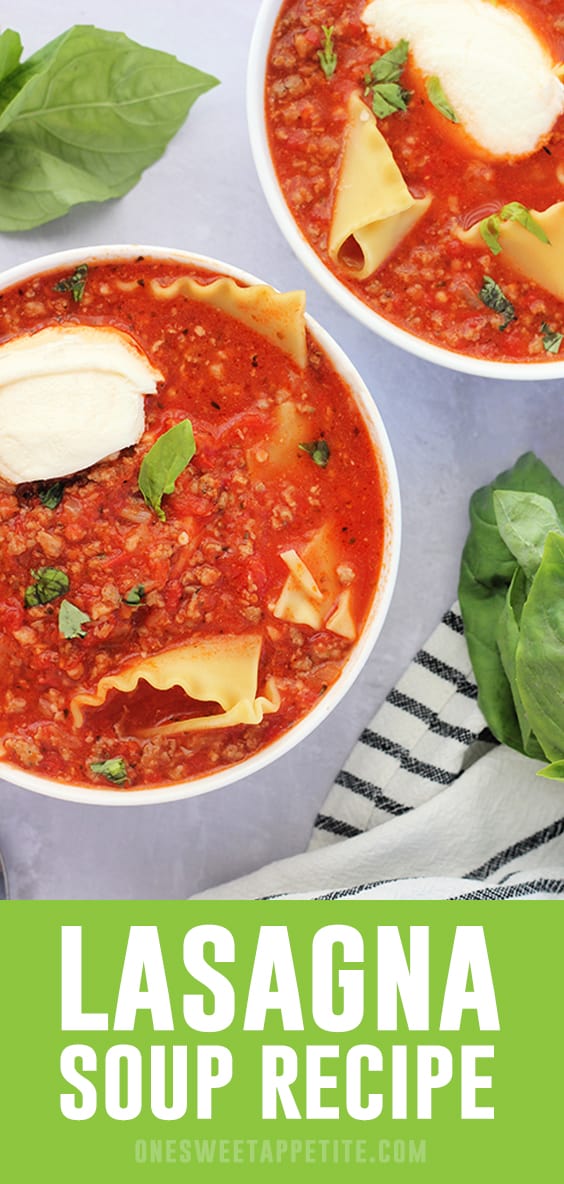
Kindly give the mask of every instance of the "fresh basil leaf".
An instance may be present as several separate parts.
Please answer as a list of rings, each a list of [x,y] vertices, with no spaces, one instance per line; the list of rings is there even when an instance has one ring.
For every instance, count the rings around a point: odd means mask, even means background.
[[[18,33],[10,29],[5,29],[0,36],[0,82],[11,75],[18,65],[22,54],[22,44],[21,39]]]
[[[58,623],[59,632],[67,639],[83,638],[86,634],[83,626],[91,621],[90,616],[82,611],[68,600],[64,599],[61,603],[59,610]]]
[[[529,209],[518,202],[512,202],[503,207],[500,213],[501,221],[516,221],[543,243],[550,245],[550,241],[543,228],[538,221],[534,219]]]
[[[532,580],[540,566],[547,537],[551,531],[564,531],[564,527],[551,500],[539,494],[506,490],[496,490],[493,495],[494,512],[501,537],[528,579]]]
[[[373,88],[372,97],[372,107],[375,115],[379,118],[385,118],[397,111],[406,111],[411,96],[410,92],[403,89],[399,84],[391,83],[378,84]]]
[[[144,600],[146,593],[143,585],[136,585],[129,590],[124,597],[124,602],[131,606],[139,606]]]
[[[59,481],[50,484],[40,489],[38,494],[39,499],[43,506],[49,509],[55,509],[60,503],[63,497],[64,491],[64,483]]]
[[[334,74],[337,64],[337,54],[334,48],[334,43],[333,39],[334,33],[334,27],[323,25],[322,30],[324,40],[322,49],[317,52],[321,67],[327,80]]]
[[[57,282],[54,286],[54,291],[61,292],[70,292],[74,302],[79,303],[82,299],[86,284],[88,269],[88,264],[81,264],[75,270],[72,275]]]
[[[459,123],[460,121],[444,91],[439,78],[435,75],[427,78],[425,84],[428,97],[433,106],[449,121],[455,123]]]
[[[31,573],[35,582],[27,587],[24,596],[24,606],[28,608],[46,604],[56,599],[68,591],[69,585],[69,580],[66,574],[62,571],[53,567],[43,567]]]
[[[485,275],[483,278],[483,284],[478,296],[486,306],[503,316],[504,320],[500,326],[500,331],[504,331],[513,320],[517,319],[514,307],[510,300],[506,297],[499,285],[494,281],[492,277]]]
[[[484,241],[490,250],[494,255],[500,255],[502,248],[499,239],[501,221],[499,215],[493,215],[482,220],[479,225],[479,231]]]
[[[315,464],[322,468],[326,467],[330,458],[330,448],[325,439],[320,439],[310,443],[300,443],[299,448],[307,453],[311,457]]]
[[[550,328],[547,323],[543,323],[541,327],[544,348],[547,353],[558,354],[563,340],[564,340],[564,334]]]
[[[390,50],[381,55],[370,67],[365,79],[368,86],[372,82],[398,82],[408,57],[409,49],[409,42],[402,39]]]
[[[196,451],[196,447],[191,423],[189,419],[185,419],[161,435],[143,459],[139,474],[138,485],[147,505],[154,510],[161,520],[165,520],[165,514],[161,507],[162,497],[173,492],[176,480],[191,461]]]
[[[464,622],[465,634],[478,687],[478,703],[491,731],[499,741],[523,753],[522,738],[511,689],[504,667],[497,642],[497,633],[500,617],[503,611],[509,583],[485,585],[477,578],[472,563],[473,540],[469,539],[462,557],[459,587],[459,599]]]
[[[518,202],[512,202],[503,207],[499,212],[482,220],[479,225],[479,231],[485,243],[495,256],[502,252],[502,246],[499,240],[500,229],[503,222],[516,221],[542,242],[550,245],[550,241],[543,228],[526,207]]]
[[[527,580],[521,568],[516,568],[499,620],[497,630],[497,642],[503,667],[511,689],[513,701],[521,733],[522,751],[527,755],[535,759],[544,760],[545,756],[533,732],[516,684],[516,656],[520,635],[519,623],[528,592]]]
[[[552,780],[559,781],[564,781],[564,760],[560,760],[552,763],[543,769],[538,771],[538,776]]]
[[[101,762],[94,762],[90,764],[90,768],[93,773],[102,776],[112,783],[122,785],[126,783],[128,776],[126,762],[122,757],[114,757]]]
[[[412,95],[400,85],[401,74],[406,63],[409,51],[409,42],[401,39],[396,46],[376,60],[370,67],[368,72],[365,76],[366,94],[371,94],[373,111],[378,118],[384,118],[398,111],[405,111]]]
[[[41,225],[63,214],[74,204],[89,201],[97,202],[123,195],[138,181],[144,169],[158,159],[185,119],[196,98],[217,84],[218,80],[178,61],[174,56],[138,45],[123,34],[77,24],[12,71],[0,90],[0,230],[22,230]]]
[[[479,691],[478,702],[490,728],[497,739],[522,752],[523,743],[510,685],[502,663],[497,643],[498,624],[517,564],[500,535],[494,508],[493,495],[495,490],[511,490],[541,494],[553,503],[560,518],[564,519],[564,487],[533,453],[527,453],[519,459],[513,468],[500,474],[494,481],[475,492],[470,503],[470,531],[463,551],[459,587],[459,596],[468,647]]]
[[[530,589],[531,582],[520,567],[516,567],[508,592],[507,600],[516,623],[519,628],[523,609]]]
[[[554,762],[564,759],[564,534],[553,532],[548,535],[541,564],[534,579],[521,616],[520,638],[516,658],[516,671],[517,685],[529,720],[547,759]]]

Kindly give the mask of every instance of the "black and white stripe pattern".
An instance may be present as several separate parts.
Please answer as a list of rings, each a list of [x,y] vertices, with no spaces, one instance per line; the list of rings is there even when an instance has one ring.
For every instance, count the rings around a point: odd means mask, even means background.
[[[462,620],[456,608],[448,611],[425,648],[420,651],[404,676],[392,691],[368,727],[364,729],[344,768],[338,775],[321,814],[316,820],[311,848],[348,838],[413,810],[456,781],[473,756],[483,751],[483,741],[493,742],[477,704],[477,689],[463,635]]]
[[[209,898],[380,899],[506,900],[559,898],[564,896],[564,785],[536,777],[540,765],[494,742],[478,706],[476,688],[457,604],[450,610],[363,732],[343,768],[338,774],[317,819],[308,851],[202,895]]]
[[[486,886],[477,888],[472,891],[450,898],[456,900],[483,900],[515,899],[541,895],[545,896],[564,896],[564,878],[557,879],[542,877],[534,879],[513,885]]]
[[[338,775],[321,814],[316,819],[310,851],[358,835],[414,810],[455,783],[466,770],[496,744],[477,706],[477,689],[464,639],[463,623],[457,604],[443,616],[442,622],[361,736],[342,771]],[[564,795],[556,789],[554,805],[562,815],[506,844],[462,873],[464,878],[475,883],[474,888],[451,895],[449,899],[515,899],[533,896],[564,896]],[[499,873],[506,868],[535,862],[540,849],[550,845],[551,856],[558,849],[560,874],[550,877],[538,875],[528,880],[526,872],[514,882],[511,873],[499,881]],[[382,881],[326,894],[325,900],[372,895],[391,881]]]
[[[447,878],[434,883],[432,898],[452,901],[499,900],[564,897],[564,876],[539,876],[528,880],[516,878],[514,882],[501,885],[486,886],[475,883],[465,888],[463,882]],[[428,888],[431,881],[407,880],[385,880],[318,894],[279,894],[261,898],[266,900],[293,899],[313,899],[327,901],[345,901],[363,899],[401,899],[408,900],[429,898]]]

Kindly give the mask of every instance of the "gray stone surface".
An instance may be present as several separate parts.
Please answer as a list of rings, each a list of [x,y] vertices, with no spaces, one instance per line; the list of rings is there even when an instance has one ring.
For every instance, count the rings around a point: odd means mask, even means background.
[[[0,782],[0,844],[8,864],[12,894],[20,898],[179,898],[305,848],[316,811],[356,736],[455,595],[460,551],[465,534],[468,497],[474,488],[532,447],[564,478],[562,454],[562,383],[525,384],[492,382],[452,374],[402,354],[353,321],[310,280],[283,240],[268,210],[253,167],[246,130],[244,93],[247,50],[258,0],[161,1],[153,6],[133,0],[59,1],[55,9],[39,0],[6,0],[1,24],[20,30],[28,54],[75,22],[123,30],[139,41],[171,52],[221,77],[222,85],[201,100],[166,154],[125,199],[73,210],[67,217],[32,233],[0,236],[1,268],[68,246],[133,242],[178,247],[217,256],[254,272],[280,287],[307,286],[309,309],[349,353],[372,390],[387,427],[398,463],[404,514],[403,554],[395,599],[379,643],[357,684],[328,721],[298,749],[263,774],[203,797],[162,806],[121,809],[85,807],[51,800]]]

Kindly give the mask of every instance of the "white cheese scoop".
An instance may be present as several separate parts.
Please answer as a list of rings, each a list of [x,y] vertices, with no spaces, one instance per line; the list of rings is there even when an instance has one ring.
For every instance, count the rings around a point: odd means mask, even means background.
[[[548,49],[522,17],[509,7],[486,0],[373,0],[365,10],[362,17],[372,37],[394,43],[403,38],[409,42],[417,67],[427,76],[437,76],[460,121],[470,136],[491,155],[501,157],[523,157],[534,153],[549,135],[554,123],[564,110],[564,87],[557,76]]]
[[[144,394],[153,394],[163,377],[126,333],[110,327],[68,325],[48,328],[13,339],[0,346],[0,477],[14,484],[65,477],[87,468],[114,453],[137,442],[145,430]]]

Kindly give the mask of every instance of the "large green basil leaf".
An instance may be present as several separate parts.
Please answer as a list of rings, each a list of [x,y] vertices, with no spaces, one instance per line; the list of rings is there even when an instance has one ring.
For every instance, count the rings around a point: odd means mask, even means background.
[[[479,691],[478,701],[491,730],[499,740],[523,753],[524,747],[510,683],[505,672],[497,642],[498,626],[516,566],[516,560],[500,535],[494,507],[493,495],[495,490],[503,489],[540,494],[552,501],[559,516],[564,520],[564,488],[545,465],[532,453],[527,453],[519,459],[513,468],[500,474],[493,482],[476,491],[470,502],[471,529],[463,552],[459,589],[459,596],[467,641]]]
[[[516,656],[516,671],[517,685],[528,719],[548,759],[554,763],[564,758],[564,534],[553,532],[547,538],[542,561],[533,582],[522,613],[520,636]]]
[[[101,30],[91,26],[74,26],[10,73],[0,87],[0,230],[21,230],[37,226],[65,213],[71,206],[84,201],[100,201],[123,195],[138,181],[143,170],[159,158],[184,121],[195,99],[218,83],[215,78],[178,61],[174,56],[138,45],[123,34]]]
[[[521,734],[510,685],[505,672],[497,644],[497,632],[499,620],[505,604],[509,581],[504,581],[498,588],[486,586],[475,577],[470,559],[463,557],[459,587],[459,597],[466,638],[474,672],[478,685],[478,702],[491,730],[498,740],[521,752],[523,748]]]
[[[544,760],[545,756],[533,732],[516,684],[516,656],[520,635],[520,621],[527,595],[528,587],[526,576],[520,567],[516,567],[511,584],[508,590],[504,606],[499,619],[497,633],[497,643],[504,671],[511,688],[512,696],[522,738],[522,749],[525,754],[535,759]]]
[[[501,537],[528,579],[532,580],[541,562],[547,536],[552,531],[562,532],[564,528],[552,501],[538,494],[517,492],[506,490],[495,490],[493,496],[494,508],[498,527]]]

